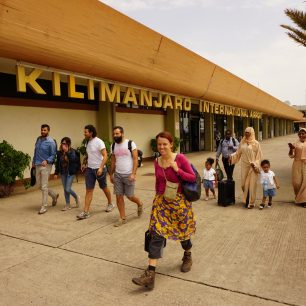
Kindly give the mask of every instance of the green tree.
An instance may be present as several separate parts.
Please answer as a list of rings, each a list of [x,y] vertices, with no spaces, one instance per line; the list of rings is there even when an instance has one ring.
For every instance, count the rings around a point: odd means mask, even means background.
[[[305,47],[306,47],[306,12],[301,11],[294,9],[287,9],[286,8],[285,13],[293,22],[297,27],[294,27],[286,25],[282,25],[280,26],[288,30],[287,35],[299,44],[300,44]]]

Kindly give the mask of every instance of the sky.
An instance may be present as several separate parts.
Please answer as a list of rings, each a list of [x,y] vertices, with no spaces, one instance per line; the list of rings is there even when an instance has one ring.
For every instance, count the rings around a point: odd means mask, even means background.
[[[285,34],[286,30],[282,28],[280,24],[293,25],[291,21],[284,13],[284,8],[294,8],[306,11],[306,1],[301,0],[172,0],[101,0],[106,4],[191,50],[263,90],[282,101],[288,101],[294,105],[306,105],[306,48],[297,44]]]

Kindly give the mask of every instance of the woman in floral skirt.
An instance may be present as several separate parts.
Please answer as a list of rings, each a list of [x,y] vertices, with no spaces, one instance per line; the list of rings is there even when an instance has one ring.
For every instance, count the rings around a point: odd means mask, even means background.
[[[158,259],[162,257],[162,253],[166,239],[172,239],[180,242],[184,252],[181,269],[182,273],[190,271],[192,264],[191,251],[192,245],[190,237],[195,232],[196,226],[194,215],[192,208],[192,203],[187,200],[182,192],[181,181],[195,182],[196,177],[187,158],[182,154],[173,153],[173,136],[168,132],[161,132],[156,136],[157,146],[160,156],[154,161],[156,182],[155,186],[156,192],[154,200],[150,219],[149,230],[150,240],[148,246],[148,251],[149,263],[148,267],[140,277],[132,279],[133,283],[153,289],[155,278],[155,271]]]

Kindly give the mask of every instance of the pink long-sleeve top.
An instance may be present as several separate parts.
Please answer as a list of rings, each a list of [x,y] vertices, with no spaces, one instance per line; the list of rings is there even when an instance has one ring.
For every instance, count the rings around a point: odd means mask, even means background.
[[[182,181],[195,182],[196,177],[190,164],[186,157],[182,154],[177,154],[175,161],[176,161],[179,169],[178,172],[175,172],[172,167],[168,167],[164,170],[166,177],[168,181],[176,183],[181,183]],[[156,182],[155,186],[156,194],[164,194],[165,190],[166,182],[162,167],[158,163],[156,159],[154,162],[155,168],[155,172]],[[182,191],[181,184],[179,184],[178,191],[180,194]]]

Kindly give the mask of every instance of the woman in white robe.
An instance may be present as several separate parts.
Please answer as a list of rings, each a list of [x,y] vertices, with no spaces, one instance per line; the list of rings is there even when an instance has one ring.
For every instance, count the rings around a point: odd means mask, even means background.
[[[260,171],[260,165],[262,158],[262,154],[261,147],[259,143],[255,138],[255,133],[253,127],[247,127],[245,131],[245,135],[241,141],[238,148],[236,152],[231,155],[230,160],[230,164],[237,164],[241,159],[241,185],[243,193],[243,200],[247,208],[251,208],[255,207],[256,193],[257,187],[258,175]]]
[[[292,167],[292,183],[295,195],[295,203],[301,205],[306,208],[306,128],[301,128],[298,133],[299,138],[297,142],[293,144],[289,143],[289,147],[290,149],[289,153],[289,157],[294,159]]]

